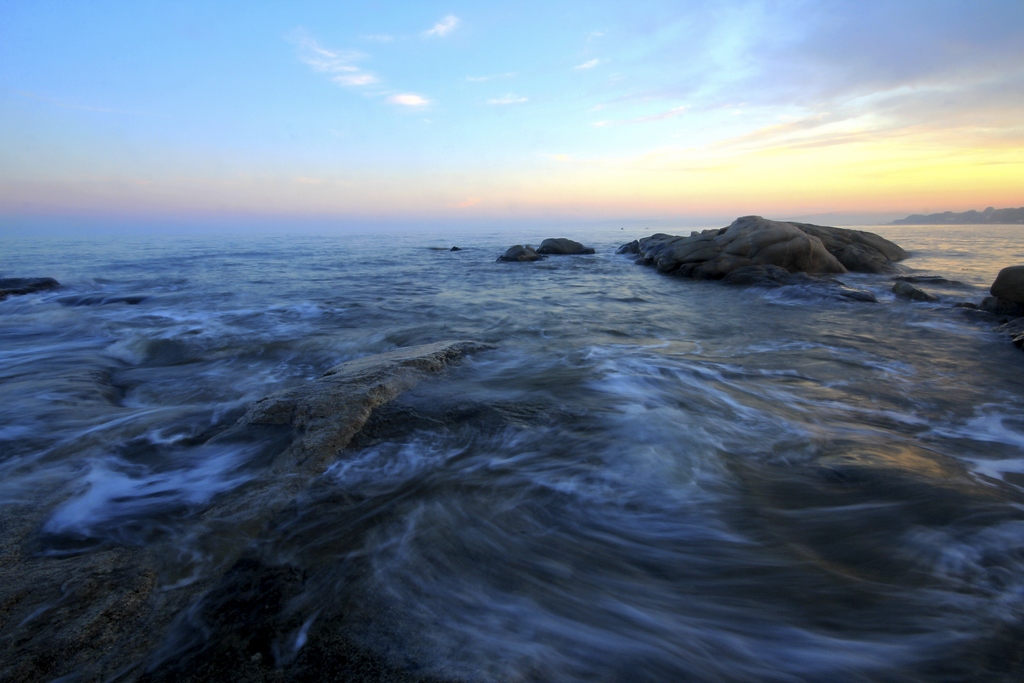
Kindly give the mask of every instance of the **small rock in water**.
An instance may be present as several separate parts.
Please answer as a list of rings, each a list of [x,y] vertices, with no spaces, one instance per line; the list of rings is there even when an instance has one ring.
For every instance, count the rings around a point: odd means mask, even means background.
[[[536,261],[542,258],[540,254],[530,246],[515,245],[507,250],[502,256],[498,257],[497,261],[516,262],[525,262]]]
[[[905,281],[899,280],[893,286],[892,291],[899,297],[921,302],[933,302],[938,301],[938,297],[928,293],[912,285]]]
[[[462,249],[457,246],[452,246],[450,250],[450,251],[454,252],[457,251],[461,251]]]
[[[56,289],[61,286],[59,282],[52,278],[46,277],[40,278],[0,278],[0,302],[10,296],[23,295],[42,291]]]
[[[538,254],[566,255],[583,254],[594,254],[595,250],[571,239],[563,238],[550,238],[543,241],[537,251]]]

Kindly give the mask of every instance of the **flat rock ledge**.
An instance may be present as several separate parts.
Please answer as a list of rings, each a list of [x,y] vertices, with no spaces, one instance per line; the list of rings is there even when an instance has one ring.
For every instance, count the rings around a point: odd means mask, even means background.
[[[43,291],[57,289],[62,285],[56,280],[49,277],[43,277],[39,278],[0,278],[0,302],[10,296],[23,295]]]
[[[323,471],[364,425],[374,409],[390,401],[419,383],[429,375],[439,373],[471,353],[493,348],[489,345],[472,341],[444,341],[403,348],[346,362],[331,368],[320,378],[304,385],[267,396],[253,403],[240,421],[240,426],[291,426],[296,435],[290,447],[275,460],[275,468],[294,474],[299,471],[315,474]]]
[[[167,557],[175,557],[179,549],[156,542],[150,548],[102,546],[90,552],[53,556],[33,551],[40,526],[64,495],[55,490],[52,499],[28,505],[10,505],[0,511],[0,666],[0,681],[130,681],[287,680],[275,661],[267,633],[254,633],[253,620],[271,618],[284,611],[279,586],[302,588],[301,582],[270,580],[268,573],[289,571],[273,566],[262,573],[246,570],[254,563],[246,554],[264,540],[276,517],[336,459],[376,409],[429,377],[441,373],[468,354],[493,347],[472,341],[446,341],[394,350],[336,365],[315,381],[257,400],[235,426],[210,440],[261,439],[271,432],[285,437],[270,442],[273,472],[228,493],[196,517],[197,549],[215,544],[221,565],[207,568],[197,580],[168,588],[160,577]],[[337,679],[369,681],[418,680],[337,635],[318,646],[320,651],[306,653],[308,658],[322,657],[319,672],[347,671]],[[213,623],[239,622],[229,633],[245,659],[221,661],[205,653],[204,636],[191,645],[180,637],[196,615]],[[185,655],[214,660],[216,674],[204,668],[192,669],[187,658],[178,669],[175,662]],[[294,680],[328,680],[319,675]]]
[[[699,279],[722,279],[738,269],[753,266],[776,266],[791,273],[838,274],[849,272],[886,273],[896,270],[894,263],[907,257],[906,252],[897,245],[873,233],[855,230],[799,223],[773,221],[757,216],[740,217],[725,228],[694,232],[689,236],[658,234],[621,246],[617,253],[636,253],[639,263],[655,266],[661,272]]]

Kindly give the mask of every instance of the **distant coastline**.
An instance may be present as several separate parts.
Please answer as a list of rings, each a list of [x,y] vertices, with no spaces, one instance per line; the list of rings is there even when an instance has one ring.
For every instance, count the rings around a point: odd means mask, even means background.
[[[972,210],[958,213],[947,211],[942,213],[926,214],[916,214],[891,222],[895,225],[964,224],[1024,224],[1024,207],[999,209],[989,207],[982,211]]]

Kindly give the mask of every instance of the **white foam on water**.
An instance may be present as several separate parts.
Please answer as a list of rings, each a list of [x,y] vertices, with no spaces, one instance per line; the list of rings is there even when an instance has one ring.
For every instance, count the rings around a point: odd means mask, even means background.
[[[195,507],[207,504],[216,494],[236,487],[252,477],[238,469],[254,451],[252,446],[208,445],[195,448],[180,468],[158,471],[146,466],[126,462],[114,456],[88,462],[88,470],[78,481],[79,490],[73,497],[57,508],[44,525],[46,532],[90,536],[94,528],[116,520],[129,520],[181,506]]]

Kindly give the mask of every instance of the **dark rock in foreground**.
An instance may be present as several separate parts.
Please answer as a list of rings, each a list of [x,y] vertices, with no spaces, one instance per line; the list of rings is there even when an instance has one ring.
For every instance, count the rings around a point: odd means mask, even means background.
[[[1024,316],[1024,305],[1007,301],[998,297],[990,296],[983,299],[978,306],[978,309],[984,311],[993,315],[1012,318]]]
[[[776,266],[790,273],[837,274],[850,271],[876,273],[893,271],[895,262],[906,257],[906,252],[897,245],[877,235],[861,231],[806,224],[771,221],[758,216],[746,216],[738,219],[726,228],[707,230],[686,237],[658,234],[622,246],[617,253],[636,253],[641,263],[656,266],[659,271],[699,279],[721,279],[738,269],[750,266]]]
[[[60,288],[61,285],[55,279],[47,277],[41,278],[0,278],[0,302],[10,296],[21,295]]]
[[[898,297],[920,302],[932,302],[939,301],[937,297],[918,288],[905,281],[900,280],[893,285],[892,290]]]
[[[515,262],[525,262],[536,261],[542,258],[540,254],[530,246],[515,245],[507,250],[503,255],[498,257],[496,261]]]
[[[1012,304],[1024,304],[1024,266],[1012,266],[1001,269],[990,289],[992,296]]]
[[[4,506],[0,525],[0,681],[74,680],[79,681],[285,680],[284,665],[295,680],[413,681],[423,677],[405,672],[354,643],[338,630],[347,617],[342,609],[328,628],[310,631],[309,644],[301,649],[288,640],[284,656],[278,653],[282,626],[295,636],[286,606],[303,588],[303,575],[291,568],[253,560],[252,553],[280,523],[279,516],[338,457],[375,411],[431,375],[439,374],[467,354],[490,347],[466,340],[414,346],[342,363],[314,382],[271,395],[254,403],[235,426],[215,437],[212,441],[264,440],[272,432],[279,436],[269,443],[270,472],[222,495],[215,504],[191,517],[190,541],[215,556],[199,575],[181,585],[168,585],[161,575],[181,549],[174,544],[122,548],[111,542],[74,552],[39,553],[40,528],[67,493],[57,490],[46,500]],[[374,518],[344,501],[338,510],[366,523]]]
[[[595,250],[571,239],[563,238],[550,238],[543,241],[537,250],[537,254],[550,255],[594,254]]]

